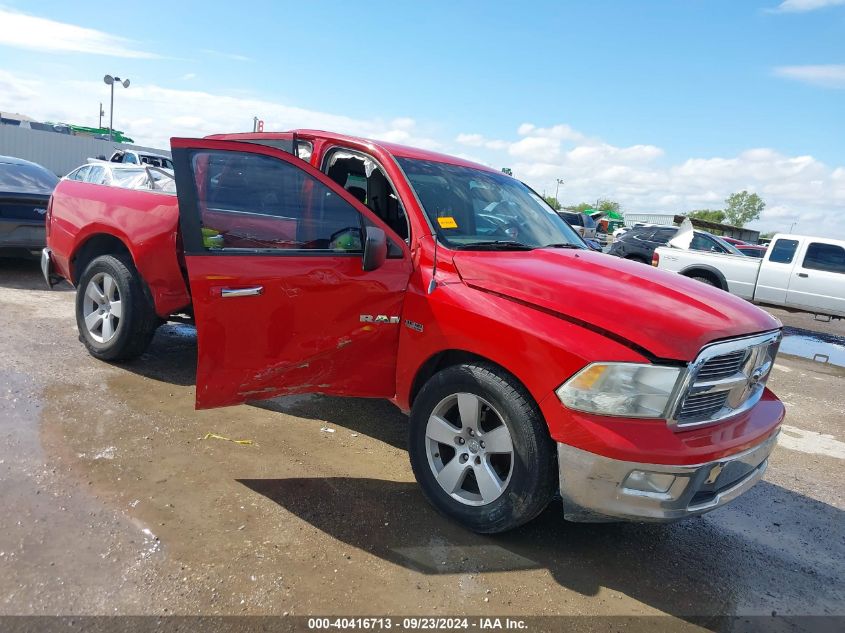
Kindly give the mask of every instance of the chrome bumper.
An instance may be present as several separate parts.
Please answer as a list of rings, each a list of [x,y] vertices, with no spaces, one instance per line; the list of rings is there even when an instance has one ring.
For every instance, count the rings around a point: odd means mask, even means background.
[[[703,464],[687,466],[676,466],[619,461],[558,443],[560,490],[563,500],[565,518],[572,521],[589,522],[624,520],[664,522],[702,514],[722,506],[744,493],[762,478],[768,464],[768,458],[777,441],[778,431],[757,446],[737,454]]]

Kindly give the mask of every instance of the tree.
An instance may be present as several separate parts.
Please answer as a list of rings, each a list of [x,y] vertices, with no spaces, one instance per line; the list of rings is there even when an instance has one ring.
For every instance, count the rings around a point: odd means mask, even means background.
[[[744,191],[732,194],[726,200],[725,218],[728,224],[739,227],[743,227],[746,223],[760,218],[761,213],[767,204],[755,193],[751,193]]]
[[[722,223],[725,218],[725,212],[721,210],[702,209],[700,210],[695,210],[688,213],[687,216],[693,219],[697,219],[717,223]]]
[[[597,202],[596,208],[598,211],[607,212],[612,211],[616,213],[620,213],[620,203],[609,199],[599,199]]]
[[[620,214],[620,204],[615,201],[607,199],[600,199],[593,203],[583,202],[575,205],[565,206],[565,210],[577,213],[586,213],[588,210],[605,212],[612,211]]]
[[[552,196],[543,196],[544,199],[550,207],[556,211],[561,209],[561,204],[557,199]]]

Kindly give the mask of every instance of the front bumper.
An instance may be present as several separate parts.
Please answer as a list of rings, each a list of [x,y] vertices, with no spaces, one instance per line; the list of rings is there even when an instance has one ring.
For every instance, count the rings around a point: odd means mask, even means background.
[[[768,465],[768,458],[777,441],[779,429],[757,445],[742,452],[702,464],[678,466],[658,464],[648,464],[617,460],[558,443],[560,490],[563,500],[565,518],[572,521],[593,522],[624,520],[665,522],[705,513],[722,506],[741,495],[761,479]]]

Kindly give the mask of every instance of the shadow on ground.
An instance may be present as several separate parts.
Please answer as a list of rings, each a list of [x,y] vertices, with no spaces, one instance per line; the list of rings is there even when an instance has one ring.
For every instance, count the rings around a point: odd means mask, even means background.
[[[427,574],[487,573],[546,568],[557,583],[580,594],[594,596],[605,586],[650,606],[676,616],[713,616],[740,613],[824,613],[827,605],[841,605],[842,511],[764,481],[730,509],[725,508],[712,515],[668,525],[642,524],[571,524],[563,521],[560,502],[554,502],[539,518],[514,532],[493,536],[476,535],[441,517],[427,504],[414,483],[340,477],[255,480],[239,480],[243,484],[336,539],[399,566]]]
[[[34,257],[20,257],[0,255],[0,287],[27,290],[48,290],[40,268],[40,260]],[[54,290],[62,292],[72,291],[73,287],[64,282],[54,286]]]

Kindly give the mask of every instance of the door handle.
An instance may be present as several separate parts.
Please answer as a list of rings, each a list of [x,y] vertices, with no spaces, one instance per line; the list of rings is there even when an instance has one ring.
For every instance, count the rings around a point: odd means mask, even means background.
[[[263,294],[263,286],[254,286],[256,287],[236,288],[223,288],[221,291],[221,298],[229,298],[260,295]]]
[[[798,277],[804,278],[808,278],[808,274],[804,273],[798,273]]]

